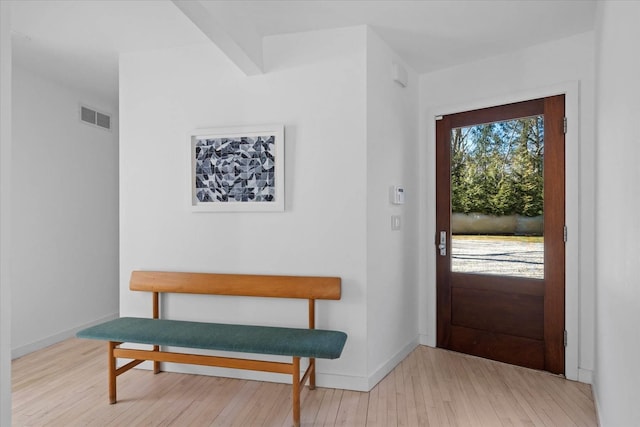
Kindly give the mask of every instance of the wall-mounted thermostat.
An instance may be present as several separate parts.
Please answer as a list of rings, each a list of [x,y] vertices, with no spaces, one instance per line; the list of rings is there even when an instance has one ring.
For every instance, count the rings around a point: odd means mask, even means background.
[[[391,202],[394,204],[400,205],[405,203],[405,194],[404,187],[400,186],[393,186],[392,189]]]

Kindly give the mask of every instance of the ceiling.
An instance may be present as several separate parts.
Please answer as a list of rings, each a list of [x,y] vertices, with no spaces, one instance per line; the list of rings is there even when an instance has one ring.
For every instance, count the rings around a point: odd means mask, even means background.
[[[416,72],[423,73],[455,65],[592,30],[594,26],[596,2],[592,0],[538,0],[362,1],[308,1],[235,0],[199,2],[220,19],[229,22],[237,21],[254,28],[259,37],[357,25],[370,25]],[[152,49],[160,49],[211,41],[170,0],[137,0],[45,1],[23,0],[12,2],[13,57],[17,64],[49,75],[63,82],[115,100],[118,92],[118,54],[124,52]]]

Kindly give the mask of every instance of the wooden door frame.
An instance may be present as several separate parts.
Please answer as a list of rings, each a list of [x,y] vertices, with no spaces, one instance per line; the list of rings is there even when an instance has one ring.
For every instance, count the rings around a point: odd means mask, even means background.
[[[565,376],[569,379],[589,382],[589,372],[579,370],[578,361],[580,337],[579,328],[579,203],[579,81],[573,81],[498,97],[477,99],[454,105],[439,106],[427,109],[423,112],[424,136],[419,155],[420,164],[429,165],[420,170],[420,179],[425,197],[421,198],[420,213],[420,245],[419,258],[424,261],[419,263],[420,297],[420,344],[436,347],[436,248],[433,241],[436,232],[435,221],[436,216],[435,187],[436,174],[435,163],[435,118],[439,116],[500,105],[564,94],[565,98],[565,114],[568,119],[568,128],[565,137],[565,185],[566,189],[565,216],[568,232],[568,240],[565,247],[566,255],[565,296],[565,326],[569,343],[565,349]]]

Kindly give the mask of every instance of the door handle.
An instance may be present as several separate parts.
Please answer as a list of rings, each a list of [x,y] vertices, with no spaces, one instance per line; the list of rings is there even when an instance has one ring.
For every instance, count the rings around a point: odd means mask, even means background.
[[[440,238],[438,247],[439,249],[439,255],[442,256],[446,256],[447,254],[447,232],[445,231],[440,231]]]

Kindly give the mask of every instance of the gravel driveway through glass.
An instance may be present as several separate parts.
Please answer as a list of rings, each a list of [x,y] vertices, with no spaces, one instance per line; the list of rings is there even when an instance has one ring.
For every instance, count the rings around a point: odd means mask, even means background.
[[[475,239],[471,238],[457,239],[452,235],[452,272],[458,272],[505,275],[540,279],[544,279],[544,244],[540,242],[532,242],[492,239]]]

